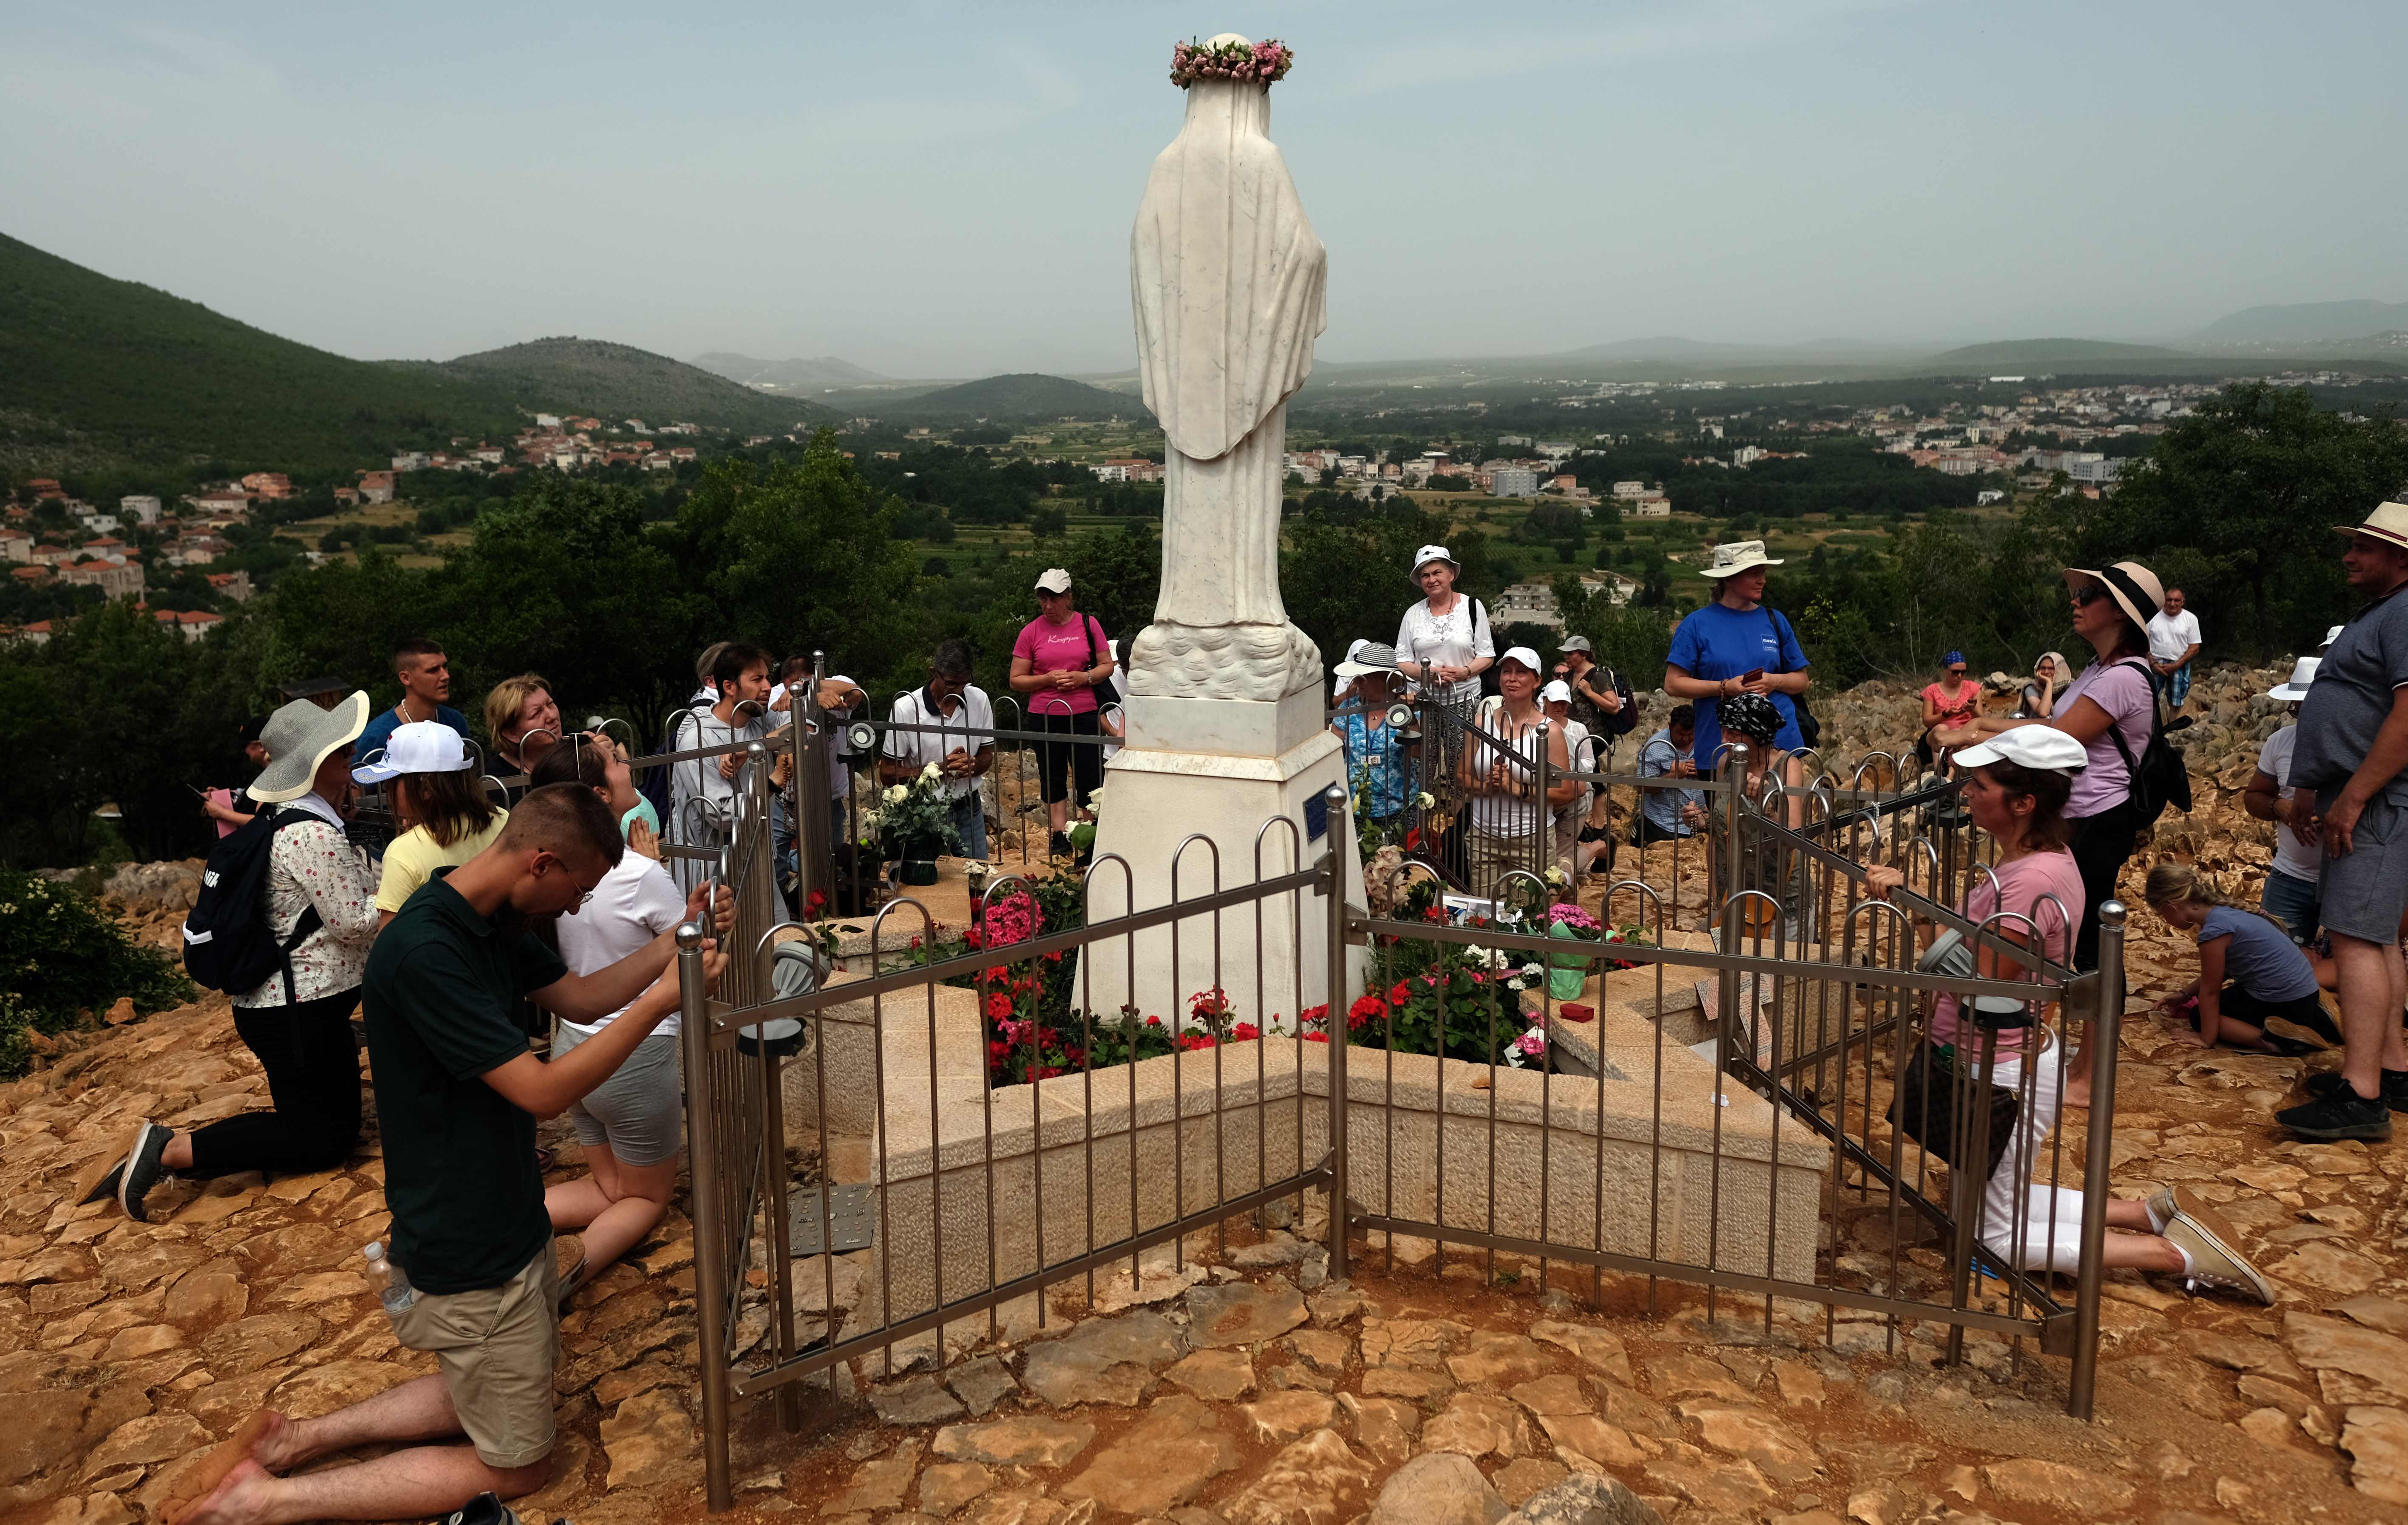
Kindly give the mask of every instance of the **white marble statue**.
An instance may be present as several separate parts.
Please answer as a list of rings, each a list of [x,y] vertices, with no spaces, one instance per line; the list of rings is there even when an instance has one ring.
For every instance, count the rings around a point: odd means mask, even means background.
[[[1132,647],[1133,695],[1271,701],[1323,681],[1318,652],[1286,618],[1278,582],[1285,404],[1309,376],[1313,341],[1325,327],[1326,250],[1311,226],[1283,158],[1267,135],[1268,86],[1260,82],[1201,79],[1190,85],[1183,128],[1153,165],[1132,237],[1133,296],[1143,396],[1166,430],[1167,460],[1162,583],[1154,620]]]

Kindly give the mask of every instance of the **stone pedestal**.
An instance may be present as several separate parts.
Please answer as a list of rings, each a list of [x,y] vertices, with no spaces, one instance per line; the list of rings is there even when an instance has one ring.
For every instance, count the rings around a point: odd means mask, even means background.
[[[1308,803],[1345,779],[1344,751],[1325,726],[1318,688],[1292,693],[1278,702],[1132,697],[1127,706],[1129,743],[1108,764],[1091,891],[1091,917],[1097,921],[1128,910],[1131,884],[1140,911],[1241,886],[1310,866],[1335,846],[1351,903],[1363,905],[1360,859],[1345,810],[1328,811],[1322,836],[1311,835]],[[1228,995],[1236,1019],[1291,1033],[1299,1009],[1327,1002],[1327,901],[1306,889],[1097,943],[1084,952],[1077,997],[1106,1014],[1127,1003],[1168,1022],[1186,1016],[1189,997],[1218,985]],[[1349,979],[1337,999],[1341,1008],[1360,988],[1363,950],[1350,950]],[[1126,860],[1126,876],[1107,856]]]

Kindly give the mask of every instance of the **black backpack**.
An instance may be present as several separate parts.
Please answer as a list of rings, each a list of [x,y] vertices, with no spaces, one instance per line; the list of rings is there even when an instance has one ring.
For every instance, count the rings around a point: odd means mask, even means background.
[[[1627,678],[1617,670],[1607,669],[1606,672],[1611,686],[1620,700],[1620,708],[1612,712],[1600,715],[1599,730],[1610,741],[1630,733],[1635,728],[1639,716],[1635,695]]]
[[[195,902],[183,926],[183,959],[188,975],[203,986],[231,994],[249,992],[280,971],[288,1004],[296,1000],[290,957],[293,950],[322,925],[315,905],[306,906],[288,939],[280,942],[269,930],[265,895],[274,836],[285,827],[321,818],[308,810],[286,809],[264,813],[217,843],[208,858]]]
[[[2152,680],[2151,730],[2149,739],[2137,763],[2112,716],[2106,732],[2128,770],[2130,799],[2135,811],[2137,830],[2149,830],[2170,806],[2186,814],[2192,809],[2193,798],[2184,754],[2169,741],[2162,712],[2158,707]],[[2137,660],[2115,664],[2136,668],[2149,680],[2149,669]]]

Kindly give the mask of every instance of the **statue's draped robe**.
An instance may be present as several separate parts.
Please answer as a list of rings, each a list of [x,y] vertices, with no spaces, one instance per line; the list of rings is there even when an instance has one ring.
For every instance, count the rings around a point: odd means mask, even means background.
[[[1277,580],[1286,401],[1310,375],[1313,340],[1325,327],[1326,250],[1312,228],[1281,152],[1267,136],[1268,89],[1258,84],[1207,80],[1190,88],[1184,127],[1153,166],[1132,238],[1132,280],[1143,398],[1161,423],[1168,443],[1162,584],[1154,620],[1172,626],[1286,625]]]

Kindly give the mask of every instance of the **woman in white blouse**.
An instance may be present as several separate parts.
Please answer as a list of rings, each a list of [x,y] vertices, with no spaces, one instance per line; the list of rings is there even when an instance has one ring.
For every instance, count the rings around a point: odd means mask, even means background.
[[[1486,612],[1477,600],[1455,591],[1459,567],[1443,545],[1425,545],[1417,553],[1412,577],[1426,596],[1405,611],[1396,644],[1398,669],[1415,683],[1417,692],[1441,700],[1468,713],[1480,698],[1480,675],[1495,662],[1496,655]]]
[[[303,698],[278,710],[262,733],[272,760],[247,792],[277,812],[263,907],[270,936],[291,948],[284,965],[256,988],[234,996],[236,1029],[265,1072],[273,1110],[244,1112],[182,1135],[149,1119],[138,1123],[128,1152],[85,1199],[114,1193],[130,1217],[145,1219],[144,1196],[166,1171],[204,1178],[258,1170],[277,1176],[329,1170],[343,1163],[359,1142],[362,1078],[350,1017],[360,999],[366,957],[380,924],[374,899],[379,886],[363,853],[347,841],[341,811],[352,791],[351,747],[369,721],[369,700],[361,691],[329,711]]]

